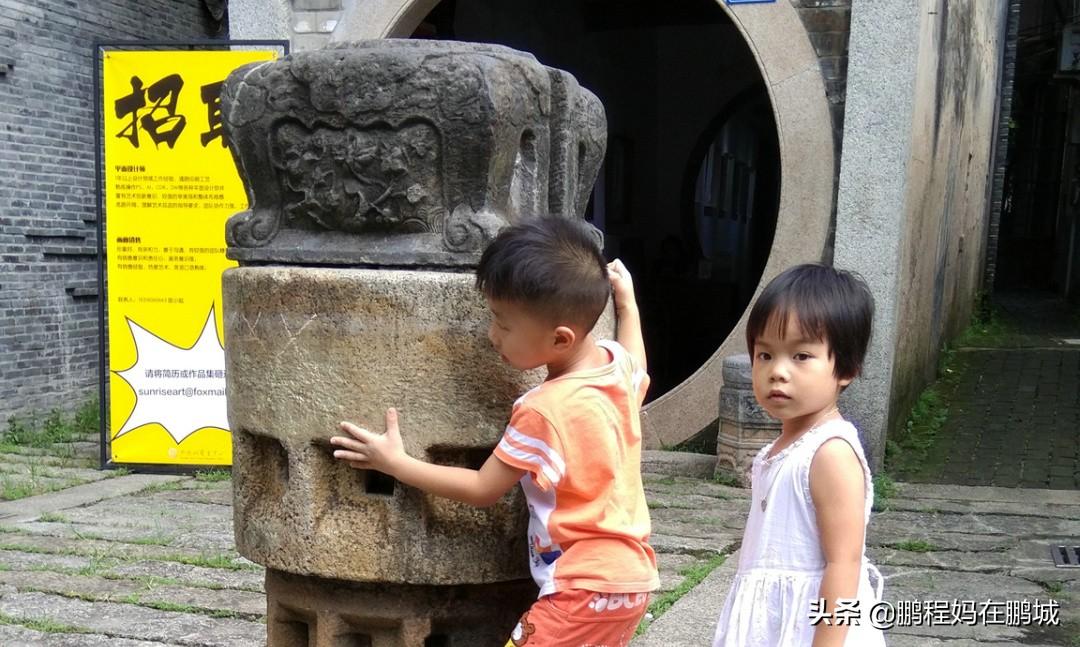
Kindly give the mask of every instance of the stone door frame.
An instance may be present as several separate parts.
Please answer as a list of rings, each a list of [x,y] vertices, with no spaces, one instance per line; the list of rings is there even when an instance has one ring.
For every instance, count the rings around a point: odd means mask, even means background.
[[[752,51],[766,85],[774,111],[781,161],[781,191],[776,229],[770,255],[755,294],[775,275],[793,264],[821,261],[828,241],[834,203],[835,160],[832,122],[819,62],[800,17],[789,0],[730,6],[720,0],[717,5],[730,17]],[[672,447],[702,430],[718,417],[719,388],[722,384],[722,358],[745,352],[744,330],[748,312],[744,312],[730,334],[694,374],[644,408],[642,416],[646,448]],[[408,37],[439,0],[358,0],[344,13],[331,38],[333,42],[377,38]]]

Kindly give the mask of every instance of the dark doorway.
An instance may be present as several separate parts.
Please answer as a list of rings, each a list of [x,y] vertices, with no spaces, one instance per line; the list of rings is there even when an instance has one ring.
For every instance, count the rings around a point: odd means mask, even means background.
[[[1062,72],[1062,32],[1080,19],[1072,9],[1072,3],[1059,0],[1022,0],[1017,37],[1017,52],[1010,124],[1010,135],[1001,215],[998,233],[998,249],[994,288],[1000,292],[1034,291],[1078,301],[1080,297],[1080,72]]]
[[[532,53],[541,63],[567,70],[604,103],[608,122],[608,151],[586,216],[604,231],[608,258],[620,257],[633,273],[641,309],[652,380],[649,398],[653,400],[688,378],[716,351],[748,303],[768,255],[775,226],[779,187],[779,155],[773,113],[756,61],[741,34],[715,0],[499,0],[443,0],[424,20],[413,37],[496,43]]]

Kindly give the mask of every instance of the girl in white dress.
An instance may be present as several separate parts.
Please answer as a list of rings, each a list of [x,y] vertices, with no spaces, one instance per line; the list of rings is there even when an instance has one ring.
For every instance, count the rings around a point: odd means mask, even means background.
[[[874,301],[865,283],[854,274],[819,265],[799,265],[779,274],[764,290],[749,315],[746,333],[752,360],[752,381],[756,400],[770,415],[782,421],[782,434],[758,453],[753,462],[751,507],[742,542],[738,571],[723,608],[714,638],[714,647],[879,647],[885,645],[882,631],[871,626],[870,610],[881,597],[882,577],[865,557],[865,533],[873,499],[871,476],[855,427],[841,417],[837,405],[839,394],[860,372],[871,332]]]

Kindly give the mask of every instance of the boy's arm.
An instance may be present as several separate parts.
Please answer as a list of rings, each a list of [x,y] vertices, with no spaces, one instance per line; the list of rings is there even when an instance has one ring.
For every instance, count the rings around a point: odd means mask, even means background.
[[[334,451],[334,457],[344,461],[359,469],[375,469],[385,473],[406,484],[430,493],[480,507],[493,505],[523,477],[524,471],[507,465],[493,455],[489,457],[480,470],[430,464],[409,456],[404,452],[398,427],[396,410],[391,408],[386,412],[386,433],[381,435],[372,433],[348,422],[342,422],[340,427],[348,436],[335,436],[330,439],[331,444],[339,448]]]
[[[630,273],[620,260],[617,259],[608,264],[609,277],[613,290],[613,297],[617,320],[616,341],[630,352],[634,358],[638,369],[646,374],[647,380],[647,361],[640,320],[640,316]],[[644,393],[644,388],[640,391]]]
[[[822,551],[826,564],[818,596],[826,601],[824,611],[833,622],[831,626],[823,622],[817,625],[814,635],[813,647],[842,647],[849,628],[847,624],[836,625],[834,616],[837,598],[856,599],[863,554],[865,489],[863,469],[851,446],[841,438],[825,441],[816,453],[810,467],[810,492],[815,507]],[[810,608],[797,611],[810,615]]]

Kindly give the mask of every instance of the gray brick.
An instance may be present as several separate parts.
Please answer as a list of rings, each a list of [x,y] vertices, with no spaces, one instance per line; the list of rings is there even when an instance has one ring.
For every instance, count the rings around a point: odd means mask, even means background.
[[[0,78],[0,166],[8,172],[0,191],[0,387],[0,425],[11,415],[24,415],[58,406],[77,406],[83,399],[96,395],[98,370],[97,244],[95,178],[93,69],[91,43],[95,40],[139,40],[151,35],[158,40],[188,40],[214,37],[220,30],[209,18],[201,0],[95,0],[91,3],[56,0],[0,0],[0,49],[16,59],[14,71]]]

